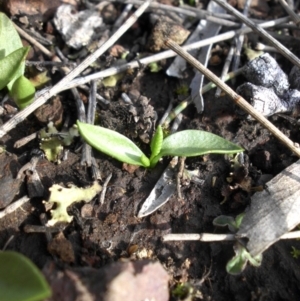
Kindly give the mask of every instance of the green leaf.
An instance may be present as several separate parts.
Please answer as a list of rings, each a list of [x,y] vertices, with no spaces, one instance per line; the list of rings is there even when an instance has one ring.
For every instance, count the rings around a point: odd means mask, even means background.
[[[186,130],[184,131],[178,132],[169,136],[163,141],[161,151],[159,155],[160,157],[165,156],[175,156],[190,157],[202,155],[210,153],[221,154],[229,154],[241,152],[244,150],[242,148],[226,140],[221,137],[211,133],[203,131],[197,130]]]
[[[234,233],[238,230],[240,226],[244,216],[244,213],[242,213],[235,217],[235,220],[233,217],[229,216],[221,215],[217,217],[213,220],[213,225],[216,226],[223,227],[228,226],[229,230]]]
[[[1,301],[36,301],[43,300],[51,296],[51,292],[50,288],[42,274],[34,264],[26,257],[19,253],[8,251],[0,252],[0,293],[1,291],[0,297]]]
[[[240,214],[236,216],[235,220],[236,228],[239,229],[243,219],[245,215],[244,211],[243,213]]]
[[[31,82],[27,78],[22,75],[17,79],[15,80],[12,86],[11,90],[9,94],[12,99],[14,100],[18,107],[22,110],[33,102],[35,94],[35,88]]]
[[[0,47],[0,59],[2,59],[6,56],[23,46],[20,38],[12,22],[4,13],[0,13],[0,42],[1,40]]]
[[[131,140],[124,136],[112,130],[97,126],[92,125],[78,121],[77,120],[77,124],[79,131],[80,135],[84,138],[85,141],[96,149],[120,161],[125,163],[147,167],[150,165],[150,161],[145,160],[146,156],[144,154]]]
[[[221,215],[217,217],[213,220],[213,225],[215,226],[224,227],[228,226],[230,232],[235,232],[239,229],[237,228],[236,227],[236,223],[233,217],[229,216]]]
[[[238,242],[234,245],[235,255],[226,265],[226,270],[229,274],[233,275],[237,275],[239,274],[245,269],[248,262],[252,265],[256,267],[260,267],[262,260],[262,254],[259,254],[253,258],[250,254],[246,249],[246,248],[239,243]]]
[[[160,153],[163,140],[163,132],[161,124],[160,126],[159,124],[154,135],[152,139],[150,144],[151,154],[150,160],[151,162],[152,158],[156,156]]]
[[[239,244],[235,251],[236,253],[236,254],[231,260],[230,259],[226,265],[226,272],[232,275],[237,275],[241,273],[246,267],[248,259],[247,261],[243,255],[243,253],[247,250]]]
[[[15,28],[13,23],[5,14],[1,13],[0,14],[0,42],[1,40],[0,47],[0,60],[3,59],[12,53],[19,49],[23,47],[21,40],[18,33]],[[25,62],[23,61],[18,64],[18,68],[15,72],[15,75],[8,84],[8,89],[10,90],[14,80],[15,79],[24,74],[25,66]],[[6,73],[4,73],[5,77]],[[4,87],[0,88],[1,89]]]
[[[20,76],[21,65],[24,61],[26,57],[29,50],[29,47],[23,47],[13,52],[7,56],[0,60],[0,90],[2,89],[9,84],[12,86],[14,80],[18,78]],[[8,87],[9,89],[12,87]]]

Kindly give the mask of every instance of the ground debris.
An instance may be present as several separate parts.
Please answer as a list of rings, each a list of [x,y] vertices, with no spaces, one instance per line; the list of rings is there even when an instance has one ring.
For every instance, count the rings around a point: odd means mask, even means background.
[[[159,262],[152,262],[148,260],[140,260],[142,261],[128,262],[123,263],[119,262],[108,265],[99,270],[90,268],[80,268],[58,272],[53,266],[53,264],[49,265],[44,269],[44,273],[52,288],[53,294],[49,301],[56,300],[66,301],[69,300],[84,300],[123,301],[144,300],[169,301],[169,291],[168,286],[169,276]]]
[[[91,41],[95,28],[100,27],[102,23],[102,19],[96,11],[90,10],[85,10],[77,13],[72,5],[62,5],[57,9],[56,15],[54,19],[54,23],[57,29],[61,34],[68,46],[78,49],[89,44]]]
[[[164,34],[167,34],[169,38],[173,40],[180,45],[184,42],[190,33],[190,32],[181,26],[175,23],[171,22],[167,20],[159,20],[155,25],[149,38],[148,43],[148,47],[151,51],[156,52],[157,52],[163,49],[167,49],[167,46],[165,46],[164,41],[165,37]]]
[[[247,210],[239,230],[237,233],[238,236],[246,236],[249,240],[247,244],[247,248],[252,257],[261,253],[274,243],[279,240],[282,235],[290,231],[300,223],[300,161],[297,161],[268,182],[266,189],[262,192],[255,193],[251,201],[251,205],[248,212]]]
[[[20,189],[23,179],[16,179],[18,168],[19,170],[20,166],[15,155],[10,155],[5,152],[0,155],[0,168],[1,172],[0,181],[0,189],[1,193],[0,200],[0,209],[4,208],[8,205],[14,200],[16,195],[19,193]]]
[[[48,189],[52,192],[51,193],[48,203],[52,204],[56,204],[56,208],[51,211],[52,219],[48,221],[48,225],[52,226],[58,222],[71,222],[73,218],[67,213],[67,209],[71,204],[82,201],[89,202],[101,191],[102,187],[101,187],[96,180],[91,187],[83,188],[79,188],[74,185],[70,185],[68,188],[55,184]]]
[[[55,256],[57,256],[63,261],[67,263],[73,263],[75,260],[75,255],[72,246],[71,241],[67,240],[63,233],[64,232],[59,232],[48,244],[47,248],[50,253]]]

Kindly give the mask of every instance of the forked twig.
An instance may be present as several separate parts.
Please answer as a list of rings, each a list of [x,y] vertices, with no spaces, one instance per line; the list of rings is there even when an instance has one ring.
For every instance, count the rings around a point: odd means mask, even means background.
[[[227,94],[231,97],[234,102],[259,122],[266,128],[279,140],[291,150],[300,158],[300,148],[296,147],[294,143],[286,136],[261,114],[250,105],[244,98],[239,95],[234,91],[226,84],[218,78],[218,77],[205,67],[181,47],[169,39],[166,39],[165,43],[167,46],[185,59],[194,67],[202,73],[219,87]]]

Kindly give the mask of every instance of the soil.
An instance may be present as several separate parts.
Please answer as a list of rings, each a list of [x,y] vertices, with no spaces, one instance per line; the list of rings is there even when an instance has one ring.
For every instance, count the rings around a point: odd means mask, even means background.
[[[53,289],[54,295],[51,300],[79,300],[78,295],[73,291],[59,297],[57,292],[64,285],[57,280],[66,281],[65,277],[55,278],[61,272],[72,271],[91,288],[95,286],[93,276],[87,277],[84,272],[87,267],[99,271],[115,262],[146,259],[160,262],[169,275],[170,300],[179,300],[172,293],[178,283],[189,283],[193,291],[194,300],[300,300],[300,261],[291,255],[292,247],[300,249],[300,241],[279,241],[264,252],[262,265],[258,268],[249,266],[238,277],[226,274],[225,265],[234,254],[232,242],[205,243],[201,242],[162,242],[162,236],[168,233],[225,233],[212,225],[213,219],[221,214],[235,216],[244,211],[250,202],[253,191],[234,184],[240,183],[236,172],[234,182],[229,184],[227,180],[232,170],[230,159],[222,155],[210,155],[186,159],[185,166],[188,170],[199,170],[200,181],[181,184],[182,200],[175,193],[167,203],[149,216],[139,219],[137,213],[171,159],[166,157],[153,169],[139,168],[130,173],[121,163],[101,153],[93,151],[101,173],[101,185],[112,172],[112,177],[107,188],[104,204],[100,205],[97,197],[90,203],[79,203],[71,206],[68,211],[74,217],[71,223],[62,227],[65,239],[71,243],[70,256],[64,256],[51,249],[44,233],[25,233],[24,227],[30,225],[41,225],[40,216],[44,212],[51,218],[42,201],[49,198],[48,188],[55,184],[66,186],[71,183],[81,187],[90,186],[93,181],[90,168],[81,164],[80,139],[76,140],[69,148],[68,158],[59,164],[50,162],[45,157],[39,160],[36,168],[45,190],[44,196],[31,198],[28,203],[0,220],[0,243],[1,249],[12,236],[6,250],[15,250],[29,257],[45,274]],[[298,159],[256,121],[249,121],[226,95],[216,99],[212,90],[204,96],[205,110],[200,115],[192,104],[184,111],[179,130],[196,129],[212,132],[245,148],[245,172],[252,188],[260,186],[262,176],[270,179]],[[187,78],[180,80],[167,77],[164,70],[153,74],[146,68],[140,68],[137,72],[129,73],[113,88],[98,87],[98,93],[110,99],[110,104],[106,106],[97,106],[96,123],[115,130],[136,141],[144,151],[149,153],[148,138],[152,135],[156,117],[160,119],[167,108],[170,100],[170,91],[175,91],[180,85],[189,84],[193,73],[190,69]],[[39,138],[20,148],[13,148],[16,141],[42,128],[35,116],[31,116],[1,139],[9,156],[1,154],[1,166],[14,179],[20,168],[31,159],[29,152],[39,147]],[[148,16],[143,16],[135,27],[122,37],[119,44],[130,49],[150,26]],[[269,120],[295,142],[300,143],[299,128],[280,116],[272,116]],[[64,91],[60,97],[62,105],[63,119],[70,118],[69,126],[78,119],[72,94]],[[119,99],[122,92],[132,95],[135,111]],[[20,186],[20,193],[13,198],[18,199],[28,192],[24,181]],[[241,76],[233,88],[246,80]],[[51,76],[54,82],[61,76],[57,73]],[[167,60],[163,69],[167,68],[173,60]],[[180,103],[180,96],[174,94],[176,103]],[[212,67],[218,74],[221,66]],[[281,58],[280,63],[285,66],[290,66]],[[144,106],[140,104],[140,96],[144,97]],[[86,102],[86,95],[83,91],[81,95]],[[10,118],[4,115],[2,123]],[[108,60],[108,54],[103,56],[103,60]],[[230,185],[236,187],[229,193]]]

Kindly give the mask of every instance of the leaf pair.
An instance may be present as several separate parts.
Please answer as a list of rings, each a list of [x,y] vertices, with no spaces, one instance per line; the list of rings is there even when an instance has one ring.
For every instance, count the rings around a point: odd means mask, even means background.
[[[14,27],[12,22],[8,19],[4,13],[0,13],[0,42],[1,40],[0,49],[0,90],[6,87],[8,88],[10,97],[14,100],[20,109],[22,109],[30,104],[34,100],[35,88],[28,79],[24,77],[25,63],[25,59],[29,51],[29,47],[22,47],[22,43],[18,34]]]
[[[237,241],[234,246],[235,256],[229,260],[226,266],[226,270],[229,274],[233,275],[237,275],[241,273],[246,267],[248,262],[252,265],[256,267],[260,267],[262,260],[262,254],[258,254],[257,256],[252,256],[242,244]],[[238,215],[235,219],[230,216],[226,216],[222,215],[217,217],[213,220],[213,225],[223,227],[227,226],[231,232],[236,233],[240,227],[245,214],[243,213]]]
[[[98,126],[92,125],[77,121],[79,132],[86,142],[98,150],[122,162],[134,165],[142,166],[147,168],[155,166],[161,157],[166,156],[180,156],[189,157],[203,155],[208,153],[227,154],[237,153],[243,151],[243,149],[236,145],[216,135],[204,131],[194,130],[187,130],[176,133],[164,139],[162,129],[159,125],[150,145],[151,151],[150,159],[128,138],[114,131]]]

